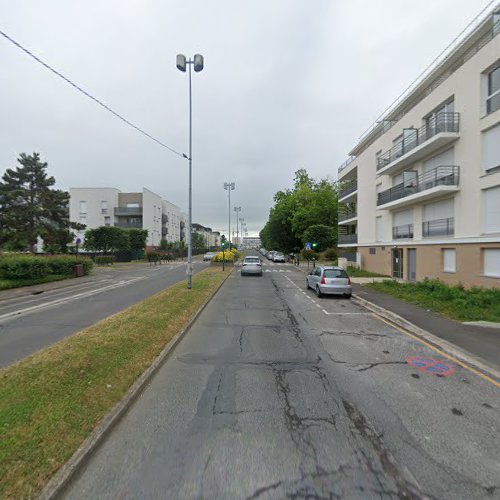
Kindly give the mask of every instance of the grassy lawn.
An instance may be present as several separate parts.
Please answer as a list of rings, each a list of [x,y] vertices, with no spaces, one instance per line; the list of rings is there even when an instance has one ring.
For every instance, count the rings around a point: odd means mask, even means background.
[[[366,285],[371,289],[392,295],[398,298],[441,314],[451,319],[459,321],[483,321],[500,322],[500,289],[492,289],[472,288],[467,290],[457,286],[448,286],[438,281],[431,280],[415,283],[401,283],[388,280],[380,283],[371,283]]]
[[[371,272],[363,269],[359,269],[354,267],[347,267],[347,272],[350,277],[385,277],[390,278],[386,275],[384,275],[377,273]]]
[[[179,283],[135,305],[0,371],[0,498],[29,498],[37,495],[49,479],[72,455],[83,441],[103,418],[124,395],[137,378],[145,371],[174,335],[186,325],[198,309],[229,273],[210,268],[194,276],[192,291],[187,291],[185,282]]]

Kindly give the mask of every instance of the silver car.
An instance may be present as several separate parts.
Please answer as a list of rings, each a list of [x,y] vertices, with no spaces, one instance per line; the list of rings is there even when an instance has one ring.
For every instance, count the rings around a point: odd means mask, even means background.
[[[262,276],[262,264],[260,258],[257,256],[248,256],[243,259],[241,270],[241,274],[242,276],[251,274],[256,275]]]
[[[285,262],[285,258],[283,254],[279,252],[275,252],[272,258],[272,260],[275,262]]]
[[[318,266],[310,272],[306,278],[306,284],[307,288],[312,288],[320,298],[322,294],[330,294],[343,295],[348,298],[351,298],[352,292],[351,280],[345,270],[339,267],[324,267]]]

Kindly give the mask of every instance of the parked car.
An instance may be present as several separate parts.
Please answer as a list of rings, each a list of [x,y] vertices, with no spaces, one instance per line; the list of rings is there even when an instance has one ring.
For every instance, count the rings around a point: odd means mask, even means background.
[[[277,252],[275,253],[274,254],[272,260],[275,262],[285,262],[285,258],[283,254],[284,253]]]
[[[266,255],[266,256],[269,260],[273,260],[274,253],[276,253],[276,251],[268,251]]]
[[[261,259],[257,256],[248,256],[243,259],[241,270],[241,274],[242,276],[251,274],[256,275],[262,276],[262,266]]]
[[[351,298],[352,292],[351,280],[345,270],[339,267],[324,267],[318,266],[309,273],[306,278],[306,284],[307,288],[312,288],[320,298],[322,294],[330,294],[343,295],[348,298]]]
[[[216,254],[216,252],[206,252],[203,257],[203,261],[211,261]]]

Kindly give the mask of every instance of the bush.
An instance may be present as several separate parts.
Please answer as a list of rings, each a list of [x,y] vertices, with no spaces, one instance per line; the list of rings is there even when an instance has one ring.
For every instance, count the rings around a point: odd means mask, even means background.
[[[323,259],[326,260],[332,261],[337,260],[338,255],[337,254],[337,249],[333,248],[329,248],[325,250],[323,254]]]
[[[82,263],[85,274],[89,273],[93,266],[92,261],[85,257],[77,257],[64,255],[56,256],[36,256],[28,255],[10,254],[0,256],[0,277],[9,280],[34,280],[44,278],[51,275],[66,276],[72,276],[74,272],[74,266]]]
[[[312,250],[303,249],[301,252],[302,258],[307,261],[313,260],[313,258],[317,259],[316,253]]]
[[[237,259],[236,255],[239,253],[236,251],[232,251],[235,249],[231,249],[231,251],[218,252],[214,257],[213,256],[212,262],[233,262]]]
[[[99,255],[95,257],[95,263],[98,265],[112,265],[116,261],[116,257],[113,255]]]

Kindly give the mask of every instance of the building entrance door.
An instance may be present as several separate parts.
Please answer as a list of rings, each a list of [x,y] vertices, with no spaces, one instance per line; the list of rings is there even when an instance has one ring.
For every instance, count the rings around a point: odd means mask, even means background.
[[[407,253],[408,261],[408,274],[407,279],[410,281],[416,281],[416,249],[408,249],[408,255]]]
[[[392,274],[393,278],[403,278],[403,249],[398,248],[394,248],[392,251]]]

